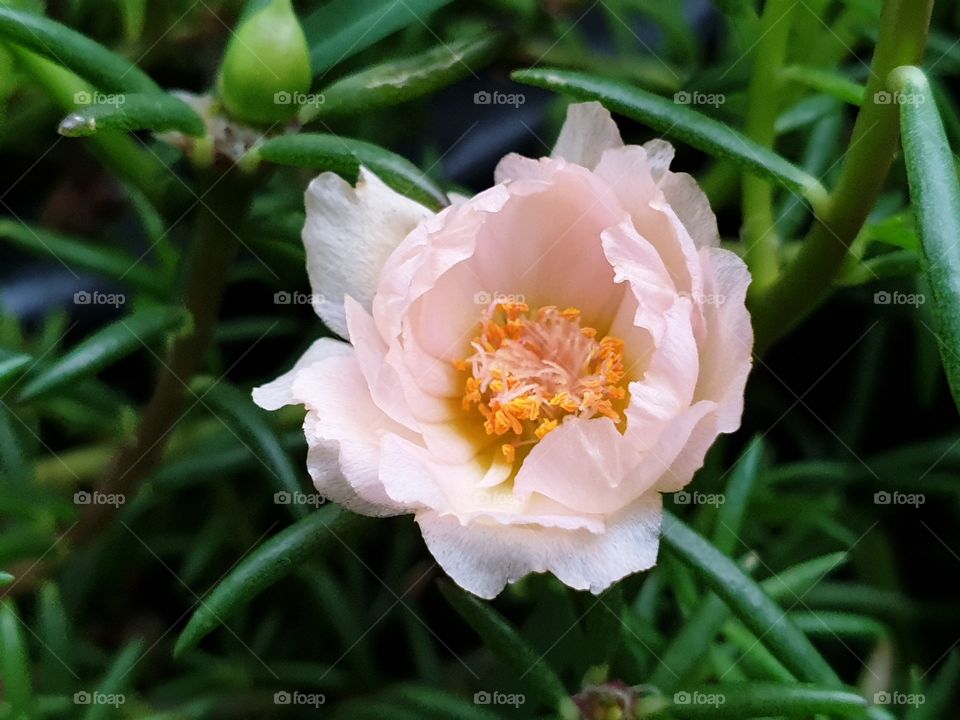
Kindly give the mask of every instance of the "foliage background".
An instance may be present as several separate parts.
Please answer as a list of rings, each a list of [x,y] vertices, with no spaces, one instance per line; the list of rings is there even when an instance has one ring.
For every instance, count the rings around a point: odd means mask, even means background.
[[[307,486],[299,410],[268,417],[248,401],[249,388],[283,371],[324,328],[308,306],[276,295],[308,291],[299,237],[304,186],[319,169],[278,165],[212,194],[209,176],[147,130],[71,140],[56,133],[76,85],[29,60],[7,34],[0,35],[0,245],[0,567],[12,573],[0,618],[0,717],[204,718],[209,717],[548,717],[573,712],[563,698],[612,680],[655,687],[670,701],[676,692],[737,681],[748,710],[718,707],[710,717],[863,715],[844,695],[822,706],[774,703],[805,677],[789,638],[754,627],[745,598],[712,599],[709,573],[667,543],[656,570],[628,579],[599,599],[543,577],[528,577],[491,604],[474,603],[444,584],[410,517],[360,523],[327,506],[314,512],[270,501],[275,492]],[[960,670],[957,575],[960,568],[957,415],[938,355],[935,314],[900,154],[829,300],[755,363],[742,430],[717,444],[689,490],[725,497],[723,505],[667,500],[667,508],[748,570],[845,683],[871,702],[881,693],[921,696],[923,704],[887,703],[871,717],[951,718]],[[349,33],[347,57],[314,74],[318,92],[357,71],[410,58],[429,78],[411,97],[333,92],[307,130],[366,141],[410,159],[444,190],[476,191],[490,184],[495,163],[506,152],[545,155],[556,136],[567,99],[511,80],[510,71],[531,66],[570,68],[625,82],[669,99],[682,91],[723,98],[694,110],[748,133],[759,102],[772,117],[776,151],[832,188],[838,179],[880,26],[880,2],[814,0],[780,4],[793,13],[786,38],[772,44],[759,7],[749,1],[662,3],[651,0],[487,0],[475,2],[296,2],[299,16],[324,21],[305,25],[312,48]],[[242,2],[208,0],[64,2],[1,4],[48,15],[128,58],[164,88],[209,89]],[[154,467],[133,465],[138,486],[115,513],[92,517],[74,493],[94,489],[120,445],[129,444],[174,343],[204,325],[181,310],[191,242],[210,248],[233,234],[240,245],[225,270],[222,306],[208,346],[170,393],[184,396]],[[719,159],[678,141],[676,167],[695,174],[712,199],[725,243],[740,248],[750,183],[736,159]],[[923,62],[952,147],[960,147],[960,120],[952,88],[960,68],[960,6],[938,1]],[[811,224],[810,207],[794,193],[766,182],[782,257],[791,258]],[[208,593],[226,578],[241,578],[271,536],[276,557],[218,605]],[[749,90],[773,53],[785,70],[761,97]],[[323,694],[322,708],[276,705],[276,692]],[[477,705],[475,692],[523,693],[520,707]],[[618,117],[626,141],[641,142],[660,135],[638,121]],[[450,62],[442,51],[465,39],[483,44],[466,62]],[[122,693],[124,704],[78,706],[75,693]],[[188,621],[207,610],[209,626],[173,650]],[[76,293],[122,294],[115,306],[78,302]],[[920,305],[884,304],[882,292],[922,295]],[[482,93],[520,94],[515,104],[477,104]],[[700,717],[689,707],[657,708],[661,717]],[[376,30],[385,10],[399,13],[392,33]],[[436,68],[419,56],[439,52]]]

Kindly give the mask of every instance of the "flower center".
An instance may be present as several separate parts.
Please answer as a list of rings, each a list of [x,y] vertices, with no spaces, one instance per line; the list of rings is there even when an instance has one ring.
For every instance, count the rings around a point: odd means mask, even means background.
[[[622,339],[609,335],[597,340],[597,329],[582,326],[578,308],[559,310],[553,306],[540,307],[534,314],[526,303],[494,303],[485,311],[479,325],[479,333],[472,341],[473,354],[454,362],[456,369],[471,373],[465,382],[463,406],[466,411],[476,409],[484,418],[484,429],[488,435],[507,436],[501,447],[506,461],[513,463],[518,447],[532,445],[554,429],[568,415],[586,418],[605,416],[619,424],[622,420],[617,408],[626,397]]]

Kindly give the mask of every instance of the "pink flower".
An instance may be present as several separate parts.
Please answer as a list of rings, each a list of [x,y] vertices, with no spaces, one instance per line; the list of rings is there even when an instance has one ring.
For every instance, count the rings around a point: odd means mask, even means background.
[[[668,171],[674,149],[663,140],[625,147],[608,112],[597,103],[572,105],[552,157],[535,160],[511,154],[499,163],[494,187],[435,213],[391,190],[364,168],[355,189],[331,172],[316,177],[306,192],[307,219],[303,234],[316,311],[331,329],[350,341],[318,339],[289,373],[254,391],[255,402],[269,410],[293,403],[305,405],[309,471],[320,493],[350,509],[370,515],[413,513],[431,554],[461,587],[488,599],[530,572],[551,572],[568,586],[598,593],[625,575],[651,567],[657,556],[663,492],[676,492],[689,482],[718,434],[736,431],[740,423],[745,382],[751,365],[752,328],[743,302],[750,275],[737,255],[719,248],[717,225],[706,198],[690,175]]]

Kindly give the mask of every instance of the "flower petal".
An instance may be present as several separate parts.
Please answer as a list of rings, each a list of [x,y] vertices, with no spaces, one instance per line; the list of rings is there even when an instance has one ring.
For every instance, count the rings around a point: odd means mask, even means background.
[[[588,419],[570,417],[536,444],[524,460],[514,481],[515,493],[525,497],[535,492],[550,498],[568,507],[591,513],[603,513],[618,509],[629,503],[633,498],[625,498],[619,486],[628,473],[640,459],[639,451],[619,432],[611,419],[605,417]]]
[[[378,284],[381,271],[388,257],[421,220],[433,215],[428,209],[390,189],[375,175],[365,168],[361,168],[356,188],[332,172],[322,173],[310,183],[305,195],[306,221],[302,235],[307,257],[307,269],[314,295],[313,304],[315,311],[332,330],[343,337],[349,336],[342,302],[345,295],[351,295],[369,310]]]
[[[598,594],[626,575],[649,568],[656,563],[662,508],[660,494],[649,493],[620,513],[606,519],[605,531],[598,534],[585,529],[572,530],[532,525],[506,525],[478,520],[464,525],[455,517],[442,515],[431,510],[417,513],[416,518],[428,548],[445,572],[461,587],[483,598],[493,598],[509,583],[515,582],[531,572],[551,572],[562,582],[570,587]]]
[[[354,353],[331,357],[312,365],[309,372],[302,372],[295,378],[292,389],[293,398],[307,406],[308,412],[304,424],[304,432],[309,448],[307,465],[317,490],[328,498],[365,514],[383,515],[404,512],[403,508],[388,496],[379,480],[380,444],[384,435],[395,434],[413,440],[417,437],[406,428],[390,419],[375,405]]]
[[[595,168],[605,150],[624,146],[619,131],[608,110],[596,101],[569,105],[565,121],[551,155],[554,158],[562,158],[572,163],[591,169]]]
[[[720,243],[717,221],[707,197],[693,177],[686,173],[667,172],[659,184],[667,201],[690,235],[697,248],[718,247]]]
[[[299,373],[314,364],[332,356],[350,354],[351,350],[350,345],[344,342],[329,338],[321,338],[313,343],[289,371],[270,382],[253,389],[252,396],[255,403],[265,410],[276,410],[284,406],[297,403],[292,394],[293,383]]]
[[[741,259],[729,251],[717,248],[705,248],[700,251],[704,263],[705,277],[705,293],[717,301],[704,306],[707,331],[706,341],[701,350],[702,367],[695,395],[702,403],[708,399],[716,404],[716,410],[700,419],[670,470],[655,486],[660,492],[674,492],[681,489],[702,465],[706,454],[720,433],[730,433],[739,429],[743,408],[745,386],[752,364],[753,332],[744,299],[750,280],[749,272]]]

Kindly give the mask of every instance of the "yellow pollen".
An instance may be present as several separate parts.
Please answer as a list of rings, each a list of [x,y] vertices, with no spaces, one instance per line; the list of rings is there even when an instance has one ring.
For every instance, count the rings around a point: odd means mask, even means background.
[[[505,439],[500,448],[506,461],[511,464],[515,461],[517,448],[534,444],[556,428],[567,415],[585,418],[607,417],[618,424],[622,424],[621,410],[627,394],[623,355],[624,342],[615,336],[605,336],[599,339],[597,329],[581,325],[581,311],[573,306],[560,310],[554,306],[539,307],[534,314],[526,303],[501,303],[489,306],[480,322],[478,335],[472,341],[473,354],[452,363],[458,371],[466,373],[462,403],[464,410],[477,412],[482,418],[485,433]]]

